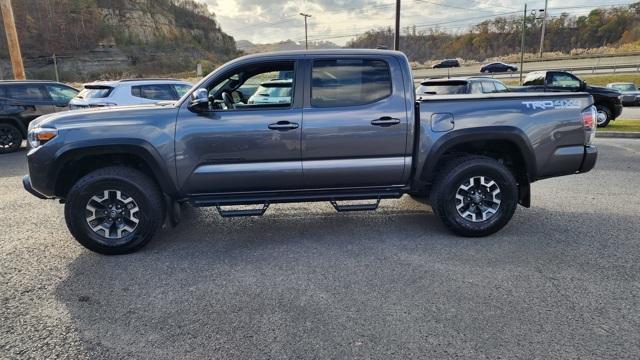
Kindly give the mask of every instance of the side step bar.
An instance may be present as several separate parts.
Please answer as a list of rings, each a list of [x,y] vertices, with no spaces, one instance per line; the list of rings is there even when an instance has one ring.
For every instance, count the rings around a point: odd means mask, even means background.
[[[338,212],[357,211],[370,211],[378,209],[381,199],[396,199],[401,197],[406,190],[402,188],[387,188],[373,189],[351,189],[340,191],[320,191],[273,193],[235,194],[216,194],[193,197],[187,200],[195,207],[202,207],[215,206],[222,217],[257,216],[263,215],[271,204],[278,203],[305,202],[315,202],[328,201]],[[226,209],[222,207],[238,206],[239,205],[255,205],[260,207],[249,209]],[[351,201],[368,201],[373,202],[352,204],[341,204],[338,202]]]
[[[379,206],[380,202],[380,197],[374,203],[364,204],[346,204],[340,205],[334,200],[330,201],[331,205],[334,207],[337,212],[363,211],[372,211],[376,210]]]
[[[264,203],[261,208],[247,209],[239,209],[235,210],[231,209],[224,209],[219,205],[216,206],[217,210],[222,217],[241,217],[260,216],[264,215],[269,206],[269,203]]]

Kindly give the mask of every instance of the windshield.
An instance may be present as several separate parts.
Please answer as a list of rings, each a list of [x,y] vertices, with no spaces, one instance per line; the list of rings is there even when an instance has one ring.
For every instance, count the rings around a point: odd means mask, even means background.
[[[77,98],[83,99],[104,98],[108,97],[111,92],[114,89],[110,87],[87,87],[78,93]]]
[[[418,90],[418,94],[442,95],[453,94],[466,94],[466,83],[452,84],[444,84],[428,83],[424,83]]]
[[[635,91],[637,90],[635,85],[633,84],[615,84],[611,86],[614,89],[620,91]]]

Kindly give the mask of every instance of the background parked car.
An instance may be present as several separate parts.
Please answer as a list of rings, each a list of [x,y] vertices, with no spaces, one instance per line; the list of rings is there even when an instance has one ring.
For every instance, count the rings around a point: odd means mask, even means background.
[[[445,68],[460,67],[460,62],[456,59],[446,59],[432,65],[432,68]]]
[[[635,84],[631,82],[620,82],[618,83],[609,83],[606,87],[617,91],[621,93],[620,99],[623,105],[634,105],[632,106],[640,105],[640,92]]]
[[[497,93],[502,93],[510,91],[503,83],[498,80],[486,77],[469,77],[467,78],[433,79],[422,81],[416,91],[416,95],[419,96],[457,94]]]
[[[248,104],[263,104],[286,103],[291,103],[292,79],[287,80],[275,80],[264,82],[257,88],[255,92],[248,100]]]
[[[620,98],[621,94],[616,90],[610,88],[591,86],[571,73],[563,71],[536,71],[527,74],[521,87],[510,87],[511,92],[586,92],[592,95],[597,109],[597,127],[604,127],[608,125],[611,120],[615,120],[621,113],[623,108]]]
[[[65,111],[69,109],[68,105],[71,99],[78,94],[78,90],[67,85],[51,81],[0,81],[0,154],[16,151],[20,148],[22,141],[26,139],[29,122],[42,115],[60,111]]]
[[[481,67],[480,73],[487,73],[508,72],[510,71],[514,72],[518,71],[518,67],[513,65],[508,64],[501,62],[496,62],[488,64],[487,64]]]
[[[177,100],[189,90],[193,85],[187,82],[171,79],[129,79],[131,80],[108,81],[101,81],[85,84],[83,89],[70,103],[70,108],[75,109],[112,106],[134,105],[154,103],[160,101],[166,101]]]

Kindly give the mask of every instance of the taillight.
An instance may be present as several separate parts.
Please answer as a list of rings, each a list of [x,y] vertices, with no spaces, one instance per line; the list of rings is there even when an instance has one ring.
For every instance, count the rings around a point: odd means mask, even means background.
[[[590,145],[593,141],[595,137],[597,125],[597,111],[596,107],[592,105],[581,113],[583,124],[585,131],[585,145]]]
[[[596,128],[597,124],[597,120],[596,119],[597,115],[597,111],[594,105],[589,107],[582,112],[582,119],[584,128],[588,130],[592,130]]]

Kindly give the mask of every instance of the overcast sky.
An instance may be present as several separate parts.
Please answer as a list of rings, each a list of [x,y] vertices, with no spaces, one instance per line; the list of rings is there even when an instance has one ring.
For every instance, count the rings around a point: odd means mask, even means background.
[[[237,40],[248,40],[254,43],[270,43],[290,39],[296,41],[304,41],[304,23],[300,11],[313,15],[309,20],[309,39],[330,41],[342,45],[357,34],[373,28],[394,26],[395,0],[198,0],[207,3],[215,14],[223,30],[233,36]],[[471,25],[501,14],[508,16],[523,13],[524,0],[402,0],[401,27],[416,25],[418,31],[437,27],[449,32],[463,32]],[[549,16],[559,15],[562,11],[577,15],[584,15],[595,6],[608,6],[632,3],[618,0],[549,0]],[[544,0],[527,1],[529,9],[544,9]]]

